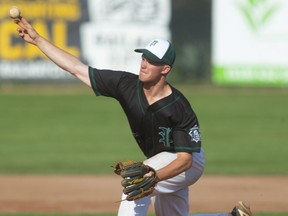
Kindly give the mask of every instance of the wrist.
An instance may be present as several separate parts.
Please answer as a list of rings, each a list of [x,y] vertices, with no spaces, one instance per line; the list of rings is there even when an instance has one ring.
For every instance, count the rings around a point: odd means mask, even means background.
[[[34,40],[33,38],[33,44],[36,46],[41,47],[42,44],[45,43],[45,40],[41,35],[37,34],[37,36],[35,36]]]

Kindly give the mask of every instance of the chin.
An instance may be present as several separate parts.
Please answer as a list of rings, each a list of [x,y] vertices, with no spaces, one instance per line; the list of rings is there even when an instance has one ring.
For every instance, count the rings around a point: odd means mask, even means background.
[[[144,80],[143,77],[139,76],[139,80],[142,82],[145,82],[145,78]]]
[[[140,72],[139,76],[139,80],[143,82],[145,81],[145,75],[144,74]]]

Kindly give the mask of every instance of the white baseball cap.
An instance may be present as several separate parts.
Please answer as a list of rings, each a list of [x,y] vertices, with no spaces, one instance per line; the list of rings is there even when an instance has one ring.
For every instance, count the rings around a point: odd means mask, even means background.
[[[162,63],[170,65],[172,67],[174,63],[176,56],[175,50],[174,49],[169,41],[161,39],[155,39],[151,41],[150,41],[146,47],[141,49],[135,49],[134,51],[139,53],[143,53],[144,56],[153,62],[158,63]]]

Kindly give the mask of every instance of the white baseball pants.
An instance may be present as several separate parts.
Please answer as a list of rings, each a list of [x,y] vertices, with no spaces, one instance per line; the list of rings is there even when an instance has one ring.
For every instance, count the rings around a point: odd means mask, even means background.
[[[205,164],[205,159],[204,152],[202,149],[200,153],[193,153],[193,158],[192,167],[188,170],[172,178],[158,183],[152,195],[135,201],[123,201],[121,202],[118,213],[118,216],[146,216],[150,205],[151,200],[153,201],[156,215],[159,216],[189,216],[189,186],[195,183],[201,176],[204,170]],[[152,167],[157,170],[167,165],[177,158],[177,153],[162,152],[144,161],[144,163]],[[209,215],[210,216],[226,216],[230,214],[225,213],[223,214],[201,214],[201,216]],[[122,200],[125,200],[126,195],[122,194]],[[200,216],[199,214],[194,216]]]

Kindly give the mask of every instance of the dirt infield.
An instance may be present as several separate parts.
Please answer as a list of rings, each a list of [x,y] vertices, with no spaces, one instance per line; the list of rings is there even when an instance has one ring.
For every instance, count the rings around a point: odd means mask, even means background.
[[[121,190],[119,177],[111,176],[2,176],[0,178],[0,212],[79,212],[83,213],[94,212],[116,212],[118,207]],[[250,176],[241,177],[221,176],[203,176],[201,180],[195,185],[190,187],[190,194],[191,212],[222,212],[229,211],[238,200],[247,200],[251,205],[252,210],[256,212],[288,212],[288,186],[287,188],[288,177]]]

